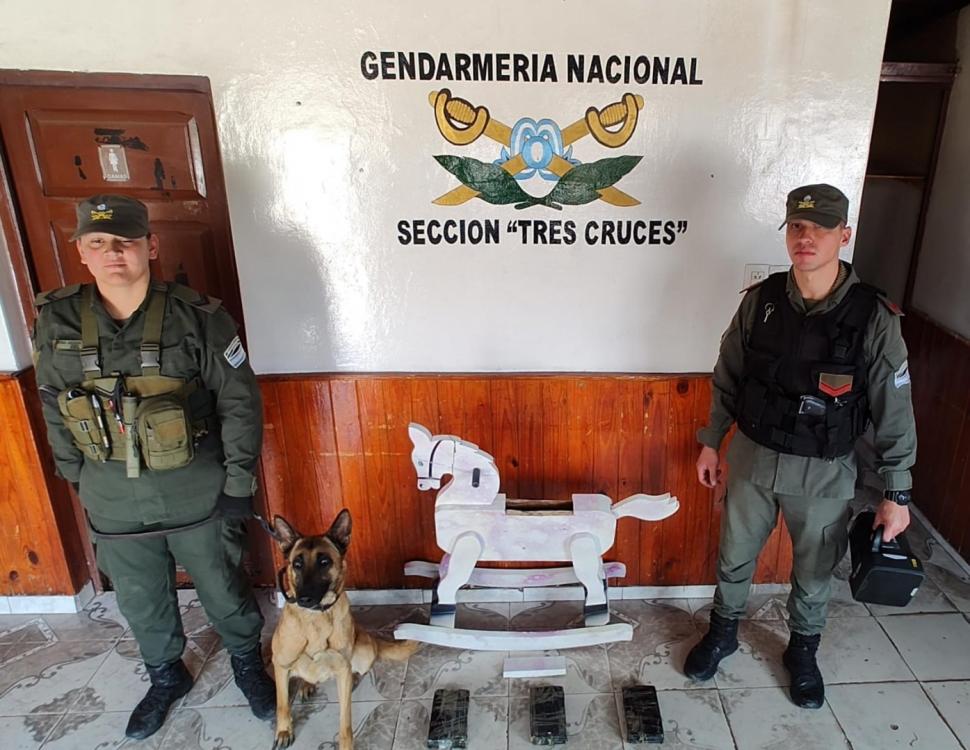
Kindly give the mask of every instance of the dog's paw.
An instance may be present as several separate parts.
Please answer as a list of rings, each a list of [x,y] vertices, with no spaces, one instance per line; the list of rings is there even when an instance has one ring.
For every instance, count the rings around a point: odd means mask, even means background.
[[[295,738],[292,730],[285,730],[283,731],[278,731],[275,736],[275,740],[271,750],[282,750],[291,746]]]
[[[300,701],[307,701],[317,694],[317,685],[304,681],[297,691],[297,696]]]

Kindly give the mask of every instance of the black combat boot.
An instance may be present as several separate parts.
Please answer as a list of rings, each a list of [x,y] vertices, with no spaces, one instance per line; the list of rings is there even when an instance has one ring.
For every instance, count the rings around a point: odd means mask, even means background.
[[[725,618],[712,611],[709,630],[700,642],[689,653],[685,663],[684,672],[690,678],[697,681],[703,681],[712,678],[717,671],[720,661],[738,649],[737,633],[739,620]]]
[[[260,645],[258,644],[250,650],[244,653],[231,655],[231,663],[236,683],[246,698],[254,715],[261,720],[269,720],[275,717],[276,705],[276,697],[275,684],[266,672],[261,655]]]
[[[824,686],[822,676],[817,666],[815,656],[820,640],[820,634],[805,635],[792,631],[789,644],[783,655],[783,662],[791,677],[790,695],[795,705],[802,708],[819,709],[824,701]]]
[[[182,661],[178,660],[174,662],[157,667],[146,666],[152,684],[144,698],[140,701],[131,714],[125,732],[127,737],[135,739],[144,739],[154,734],[163,724],[170,708],[176,701],[190,691],[194,680]]]

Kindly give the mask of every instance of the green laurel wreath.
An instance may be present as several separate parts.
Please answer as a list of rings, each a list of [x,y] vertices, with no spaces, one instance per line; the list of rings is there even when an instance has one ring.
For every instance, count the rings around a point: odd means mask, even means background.
[[[549,194],[540,197],[532,196],[524,191],[517,180],[500,166],[471,158],[448,155],[435,155],[434,159],[466,186],[479,193],[478,197],[491,204],[514,204],[517,210],[539,205],[561,210],[563,205],[580,205],[592,202],[600,197],[598,191],[612,186],[635,167],[643,156],[620,156],[576,165],[562,176]]]

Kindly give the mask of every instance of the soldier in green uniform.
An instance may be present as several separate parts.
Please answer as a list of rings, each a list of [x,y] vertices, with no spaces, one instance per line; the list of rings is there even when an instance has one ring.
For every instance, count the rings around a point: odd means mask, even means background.
[[[727,451],[728,474],[719,550],[717,587],[709,631],[688,655],[684,672],[694,680],[707,680],[715,674],[720,660],[737,650],[738,619],[742,617],[757,559],[781,511],[793,541],[792,589],[788,602],[791,638],[782,660],[791,677],[791,698],[800,707],[819,708],[824,700],[824,684],[815,659],[830,597],[832,572],[846,551],[849,502],[854,496],[857,472],[854,442],[872,422],[877,469],[887,489],[875,517],[889,541],[906,528],[916,442],[906,347],[900,332],[899,309],[874,288],[860,282],[851,265],[839,260],[839,250],[852,238],[847,222],[848,198],[834,186],[821,184],[797,188],[788,195],[785,223],[791,271],[774,275],[748,290],[721,341],[720,354],[713,373],[713,398],[709,424],[697,433],[702,447],[697,463],[698,478],[705,487],[714,488],[721,477],[718,450],[733,422],[739,428]]]
[[[132,714],[125,733],[142,739],[159,730],[172,703],[189,691],[194,681],[181,659],[185,641],[175,588],[175,565],[180,563],[191,576],[203,606],[230,653],[235,680],[258,718],[269,719],[275,714],[275,688],[264,667],[259,646],[263,619],[241,565],[244,548],[244,519],[251,517],[256,465],[262,438],[261,396],[232,319],[218,301],[180,285],[151,279],[148,262],[158,257],[159,239],[151,233],[145,204],[121,195],[98,195],[78,204],[75,238],[80,260],[94,277],[94,284],[77,284],[40,294],[33,338],[35,365],[47,429],[58,472],[78,490],[96,542],[98,564],[114,584],[120,609],[136,637],[152,684]]]

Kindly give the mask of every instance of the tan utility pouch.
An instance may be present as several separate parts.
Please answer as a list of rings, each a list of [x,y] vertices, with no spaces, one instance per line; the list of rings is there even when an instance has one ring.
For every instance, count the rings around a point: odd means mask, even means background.
[[[100,428],[95,410],[91,400],[92,395],[75,387],[61,392],[58,397],[59,410],[65,425],[69,429],[75,445],[88,457],[101,462],[106,461],[108,457],[108,450],[104,447],[105,436]]]
[[[193,432],[184,403],[176,394],[165,394],[141,399],[136,411],[136,429],[142,456],[147,467],[155,472],[180,468],[190,463],[194,457]]]

